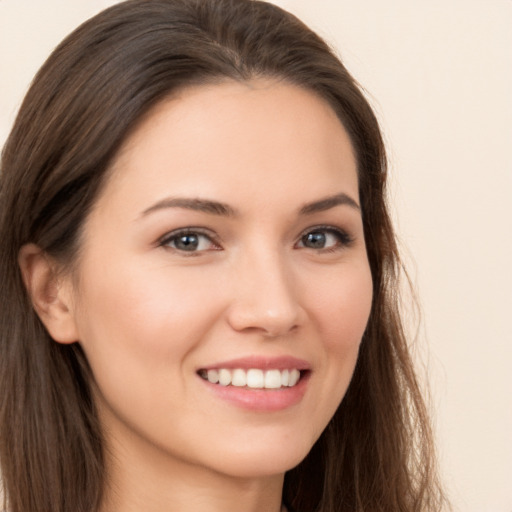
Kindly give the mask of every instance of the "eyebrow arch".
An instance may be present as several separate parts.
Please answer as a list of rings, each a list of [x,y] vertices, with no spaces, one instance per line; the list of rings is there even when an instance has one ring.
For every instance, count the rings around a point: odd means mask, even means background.
[[[157,210],[169,208],[181,208],[193,210],[215,215],[224,216],[236,216],[237,214],[235,209],[228,205],[217,201],[194,198],[188,198],[170,197],[159,201],[142,212],[141,216],[145,216]]]
[[[300,215],[308,215],[316,213],[325,211],[337,206],[342,205],[346,205],[360,212],[360,207],[356,201],[351,197],[345,193],[341,193],[336,195],[327,197],[315,202],[309,203],[303,206],[299,211]]]
[[[237,216],[238,212],[232,207],[224,203],[216,201],[197,198],[188,198],[170,197],[159,201],[143,211],[141,216],[145,216],[155,211],[168,208],[183,208],[215,215],[231,217]],[[347,205],[359,211],[360,207],[355,200],[345,193],[341,193],[304,205],[299,211],[299,215],[308,215],[328,210],[339,205]]]

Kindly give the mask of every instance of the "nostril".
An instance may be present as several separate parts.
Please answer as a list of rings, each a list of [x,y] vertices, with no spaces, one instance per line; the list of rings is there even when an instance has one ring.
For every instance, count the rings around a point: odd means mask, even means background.
[[[300,314],[299,307],[280,311],[265,309],[260,309],[256,306],[245,306],[237,303],[228,313],[228,322],[233,329],[240,332],[260,334],[267,338],[276,338],[288,335],[292,332],[297,331],[300,325],[299,320]]]
[[[273,262],[273,267],[268,261],[264,268],[259,266],[257,258],[251,260],[251,267],[245,268],[245,273],[242,279],[237,281],[233,290],[232,302],[227,312],[229,323],[234,330],[241,332],[254,332],[270,338],[280,337],[296,330],[300,324],[303,313],[294,285],[284,269],[276,269],[277,263]],[[268,260],[268,255],[258,258]]]

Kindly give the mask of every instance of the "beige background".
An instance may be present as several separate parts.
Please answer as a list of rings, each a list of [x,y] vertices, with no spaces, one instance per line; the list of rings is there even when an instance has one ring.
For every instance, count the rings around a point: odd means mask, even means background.
[[[392,201],[396,209],[397,225],[410,271],[420,293],[424,320],[419,335],[419,358],[426,363],[432,382],[432,397],[443,472],[456,512],[512,512],[512,338],[510,331],[512,300],[512,206],[512,0],[361,0],[275,0],[313,26],[336,47],[353,75],[365,86],[382,122],[389,148],[392,176]],[[35,71],[57,42],[81,21],[115,1],[103,0],[0,0],[0,145],[4,141],[22,97]]]

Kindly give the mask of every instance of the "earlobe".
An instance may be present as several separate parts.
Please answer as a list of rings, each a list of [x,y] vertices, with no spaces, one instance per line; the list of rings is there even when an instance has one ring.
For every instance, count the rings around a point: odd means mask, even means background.
[[[57,266],[47,254],[34,244],[26,244],[21,249],[18,256],[18,260],[24,283],[33,305],[35,311],[53,339],[60,343],[72,343],[78,340],[78,336],[72,304],[71,289],[69,285],[57,271]]]

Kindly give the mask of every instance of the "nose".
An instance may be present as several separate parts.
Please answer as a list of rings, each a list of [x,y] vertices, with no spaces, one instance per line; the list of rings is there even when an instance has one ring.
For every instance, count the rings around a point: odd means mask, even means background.
[[[240,265],[232,283],[232,298],[228,312],[228,322],[234,330],[241,332],[254,332],[270,338],[284,336],[299,328],[305,318],[305,312],[300,302],[296,285],[290,267],[276,251],[264,253],[260,250],[258,254],[252,254],[247,256],[244,263]]]

